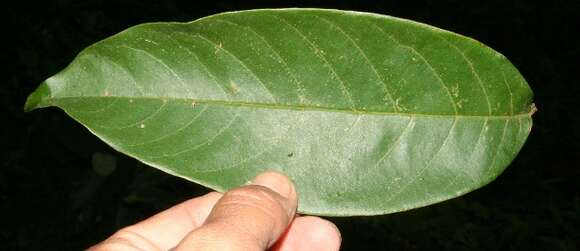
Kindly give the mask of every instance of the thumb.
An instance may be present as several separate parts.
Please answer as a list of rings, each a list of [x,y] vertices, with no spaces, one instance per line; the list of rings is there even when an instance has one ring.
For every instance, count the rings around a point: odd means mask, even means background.
[[[273,245],[286,229],[294,217],[297,205],[297,194],[291,181],[285,176],[277,172],[268,171],[259,175],[248,185],[229,191],[216,203],[211,212],[201,227],[189,233],[175,249],[176,250],[265,250]]]

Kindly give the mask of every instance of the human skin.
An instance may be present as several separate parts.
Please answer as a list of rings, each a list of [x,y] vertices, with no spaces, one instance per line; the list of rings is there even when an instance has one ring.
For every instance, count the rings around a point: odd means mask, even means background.
[[[123,251],[149,251],[170,250],[177,251],[210,250],[229,250],[233,251],[244,250],[275,250],[288,251],[292,250],[307,251],[311,250],[324,251],[339,250],[341,239],[340,233],[334,224],[322,218],[311,216],[296,216],[298,195],[291,180],[279,172],[269,171],[259,175],[249,184],[229,191],[224,194],[215,192],[183,202],[134,225],[123,228],[104,241],[90,248],[90,251],[118,250]]]

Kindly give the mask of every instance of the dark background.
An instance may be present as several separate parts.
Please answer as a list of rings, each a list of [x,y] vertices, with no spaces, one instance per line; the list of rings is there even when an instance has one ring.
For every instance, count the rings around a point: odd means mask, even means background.
[[[373,217],[331,218],[343,232],[343,250],[420,250],[431,249],[476,250],[577,250],[580,246],[580,172],[579,71],[580,48],[573,34],[580,32],[578,21],[580,4],[566,1],[403,1],[313,1],[306,3],[266,1],[219,1],[209,4],[198,1],[108,1],[90,0],[26,1],[3,2],[2,40],[5,72],[0,86],[2,119],[0,162],[0,250],[80,250],[103,239],[121,227],[135,222],[187,198],[207,192],[204,188],[145,166],[111,149],[59,110],[52,108],[23,114],[22,109],[26,96],[43,80],[66,66],[84,47],[136,24],[157,21],[189,21],[218,12],[269,7],[321,7],[376,12],[419,21],[475,38],[507,56],[526,78],[535,93],[535,102],[539,110],[534,116],[534,126],[528,141],[510,167],[495,181],[483,188],[459,198],[435,205],[402,213]]]

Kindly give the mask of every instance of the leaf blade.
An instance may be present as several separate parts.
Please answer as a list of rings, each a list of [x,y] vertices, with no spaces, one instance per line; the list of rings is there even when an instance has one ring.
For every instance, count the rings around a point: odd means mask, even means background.
[[[500,174],[521,148],[531,128],[531,91],[521,76],[505,57],[473,40],[428,26],[396,18],[362,13],[309,9],[248,11],[220,14],[185,24],[165,23],[139,25],[87,48],[67,69],[48,80],[28,99],[26,107],[54,105],[60,107],[112,147],[159,169],[221,191],[243,184],[260,171],[271,168],[283,171],[294,179],[301,194],[300,212],[327,215],[364,215],[396,212],[430,204],[463,194],[488,183]]]

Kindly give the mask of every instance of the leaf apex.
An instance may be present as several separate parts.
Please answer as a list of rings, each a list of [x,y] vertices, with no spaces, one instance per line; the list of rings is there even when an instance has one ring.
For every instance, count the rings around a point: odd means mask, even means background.
[[[27,112],[31,111],[37,108],[40,108],[48,106],[47,99],[51,97],[50,89],[48,87],[47,83],[43,82],[35,91],[28,96],[26,102],[24,106],[24,111]]]
[[[537,105],[536,107],[535,103],[532,103],[530,106],[530,110],[529,115],[531,116],[535,114],[538,110]]]

